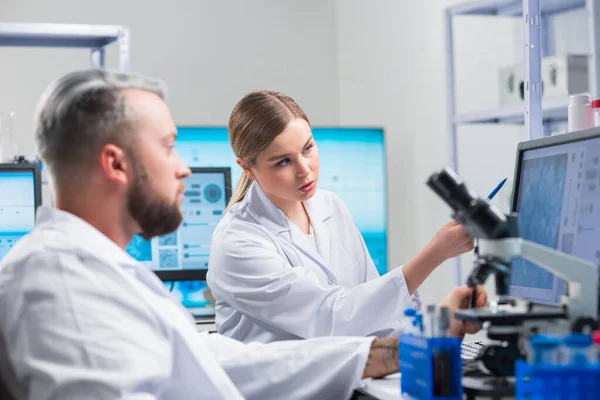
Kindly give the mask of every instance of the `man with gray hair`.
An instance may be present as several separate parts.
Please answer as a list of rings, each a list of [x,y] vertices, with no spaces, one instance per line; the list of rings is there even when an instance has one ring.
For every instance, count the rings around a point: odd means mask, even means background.
[[[215,399],[270,398],[347,399],[363,377],[377,377],[398,371],[397,338],[326,338],[267,344],[246,344],[218,335],[198,335],[193,320],[157,277],[123,250],[136,233],[148,239],[175,231],[183,219],[180,207],[183,190],[182,180],[191,173],[175,151],[176,127],[164,100],[163,84],[151,79],[99,70],[73,71],[51,84],[41,99],[36,116],[36,139],[42,160],[49,170],[56,207],[40,207],[34,231],[19,242],[0,264],[0,370],[4,383],[15,397],[34,399],[85,399],[151,398],[171,400],[207,398]],[[469,294],[464,287],[445,301],[452,309]]]

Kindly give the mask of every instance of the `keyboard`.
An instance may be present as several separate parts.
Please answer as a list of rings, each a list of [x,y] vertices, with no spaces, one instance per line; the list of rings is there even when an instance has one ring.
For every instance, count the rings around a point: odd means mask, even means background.
[[[461,345],[461,358],[464,360],[472,360],[476,358],[480,350],[486,345],[481,341],[476,342],[472,342],[468,343],[463,342]]]

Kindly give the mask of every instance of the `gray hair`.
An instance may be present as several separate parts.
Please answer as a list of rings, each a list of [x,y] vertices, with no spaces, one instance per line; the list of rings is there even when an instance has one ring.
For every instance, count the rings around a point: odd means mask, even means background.
[[[161,81],[137,75],[109,71],[98,69],[89,69],[69,73],[50,84],[39,101],[35,117],[35,134],[38,153],[54,178],[60,180],[60,174],[69,174],[75,170],[80,171],[92,163],[104,145],[111,143],[123,147],[131,146],[132,142],[131,128],[135,125],[135,117],[127,105],[122,91],[128,89],[138,89],[157,94],[160,98],[165,99],[165,86]]]

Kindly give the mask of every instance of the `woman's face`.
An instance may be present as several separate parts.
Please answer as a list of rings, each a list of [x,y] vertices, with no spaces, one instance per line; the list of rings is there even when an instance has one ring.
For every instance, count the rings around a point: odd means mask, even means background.
[[[245,169],[251,178],[257,181],[267,196],[280,207],[284,203],[304,201],[312,197],[316,191],[319,172],[319,152],[313,138],[310,126],[306,120],[297,118],[288,123],[284,131],[275,138],[268,147],[259,154],[254,165]]]

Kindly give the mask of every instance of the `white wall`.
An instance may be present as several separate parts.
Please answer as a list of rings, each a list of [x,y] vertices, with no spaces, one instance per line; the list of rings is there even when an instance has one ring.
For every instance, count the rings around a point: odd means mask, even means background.
[[[425,185],[426,178],[436,170],[450,163],[446,102],[446,75],[444,42],[445,34],[443,9],[454,2],[435,0],[406,3],[393,0],[366,2],[358,0],[339,0],[338,5],[338,29],[340,84],[340,120],[342,124],[381,124],[386,128],[390,217],[390,264],[404,263],[419,250],[449,218],[449,209]],[[462,18],[457,22],[455,32],[456,44],[458,109],[463,112],[483,107],[492,108],[497,106],[496,68],[499,62],[512,62],[512,42],[516,24],[515,20]],[[456,284],[454,263],[446,263],[437,270],[422,288],[421,295],[426,302],[438,302]],[[494,178],[485,185],[485,189],[493,188],[499,179]],[[480,171],[485,165],[469,164]],[[485,152],[485,148],[475,147],[478,154]]]
[[[310,0],[296,0],[276,1],[270,0],[234,1],[183,0],[150,2],[142,0],[108,0],[101,2],[70,0],[1,0],[0,5],[0,22],[44,22],[122,24],[132,28],[132,63],[134,71],[159,77],[166,81],[170,88],[169,100],[177,125],[224,125],[236,101],[249,91],[259,88],[275,88],[294,97],[317,125],[336,125],[339,119],[337,77],[335,5],[332,1]],[[16,126],[21,147],[29,154],[33,151],[32,116],[35,104],[44,87],[53,79],[70,70],[89,66],[89,52],[82,50],[0,48],[0,110],[14,110],[17,116]],[[116,46],[109,48],[107,65],[116,68]]]
[[[430,173],[449,163],[446,91],[444,8],[462,0],[424,0],[411,2],[394,0],[228,0],[219,2],[183,0],[153,3],[150,15],[148,2],[140,0],[106,0],[103,4],[70,0],[3,0],[0,4],[1,21],[60,22],[122,24],[132,27],[132,58],[134,70],[163,78],[170,86],[170,102],[177,124],[225,124],[232,106],[244,93],[257,88],[276,88],[295,97],[316,125],[357,125],[382,126],[386,129],[389,199],[389,265],[399,265],[415,254],[449,218],[449,209],[423,184]],[[455,24],[457,99],[459,113],[498,107],[497,68],[522,61],[522,31],[520,18],[460,17]],[[80,50],[0,49],[0,110],[16,110],[20,142],[25,151],[32,152],[31,117],[35,103],[44,86],[52,79],[66,71],[88,66],[88,53]],[[516,143],[525,138],[523,128],[511,126],[467,126],[458,130],[459,172],[473,190],[486,195],[504,175],[512,179]],[[550,21],[557,43],[553,52],[586,51],[586,11],[575,11]],[[421,289],[425,302],[438,302],[456,284],[454,264],[450,262],[440,267]],[[511,185],[510,181],[494,201],[505,211],[508,207]],[[112,47],[107,61],[114,64],[115,51]],[[463,261],[463,271],[468,272],[470,256]]]

